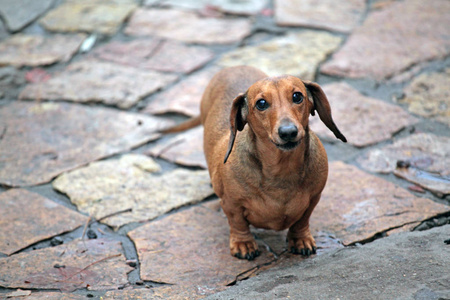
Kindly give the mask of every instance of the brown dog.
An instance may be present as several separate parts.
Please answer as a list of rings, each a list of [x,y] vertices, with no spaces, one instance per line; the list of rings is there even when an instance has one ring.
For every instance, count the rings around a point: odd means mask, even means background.
[[[201,116],[176,127],[176,131],[192,127],[201,121],[204,126],[204,150],[214,191],[221,200],[221,205],[228,219],[230,227],[230,246],[231,254],[237,257],[252,260],[259,254],[257,245],[249,229],[250,224],[260,228],[279,230],[288,229],[288,249],[295,254],[309,255],[316,252],[315,241],[309,230],[309,218],[319,200],[327,179],[328,171],[327,155],[321,142],[308,126],[309,114],[316,110],[324,124],[342,141],[347,142],[332,120],[330,106],[324,93],[317,83],[303,81],[293,76],[270,77],[255,68],[242,66],[224,69],[214,76],[204,92],[201,103]]]

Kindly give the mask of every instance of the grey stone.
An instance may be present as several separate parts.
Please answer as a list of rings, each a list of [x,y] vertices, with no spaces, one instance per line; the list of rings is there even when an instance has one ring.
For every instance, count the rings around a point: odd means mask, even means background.
[[[0,14],[6,22],[6,24],[9,30],[14,32],[19,30],[23,28],[33,21],[49,9],[53,2],[53,0],[0,0]]]
[[[398,74],[420,63],[445,57],[450,54],[450,34],[448,29],[450,25],[449,13],[450,9],[450,2],[445,0],[431,0],[426,2],[419,0],[411,0],[407,1],[396,1],[378,10],[370,12],[363,25],[354,31],[345,44],[338,52],[334,53],[331,59],[321,67],[321,72],[332,75],[356,78],[369,77],[380,81]]]
[[[377,240],[372,243],[358,247],[341,249],[319,256],[301,261],[292,266],[275,268],[265,272],[256,277],[240,282],[223,292],[209,296],[207,299],[275,299],[281,297],[295,299],[399,299],[425,299],[445,299],[450,297],[450,274],[448,270],[448,263],[450,259],[450,253],[443,241],[449,238],[450,224],[426,231],[405,233]]]
[[[366,1],[362,0],[349,0],[345,1],[325,0],[276,0],[274,4],[275,8],[275,18],[277,25],[284,26],[301,26],[326,29],[348,33],[352,31],[358,24],[366,8]]]

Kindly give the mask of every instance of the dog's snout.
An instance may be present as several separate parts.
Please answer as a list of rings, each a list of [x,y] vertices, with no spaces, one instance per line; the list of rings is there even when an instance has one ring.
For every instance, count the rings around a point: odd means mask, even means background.
[[[278,128],[278,133],[280,138],[286,142],[293,141],[296,139],[298,132],[298,128],[293,124],[289,124],[287,125],[283,125]]]

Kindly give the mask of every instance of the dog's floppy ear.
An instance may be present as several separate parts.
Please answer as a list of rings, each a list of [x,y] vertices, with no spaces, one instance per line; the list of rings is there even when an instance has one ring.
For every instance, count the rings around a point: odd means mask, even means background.
[[[236,134],[238,130],[242,131],[244,127],[247,122],[248,107],[246,101],[246,94],[239,94],[233,101],[233,102],[230,114],[230,135],[228,148],[227,152],[225,156],[224,162],[225,164],[231,152],[233,147]]]
[[[328,100],[325,94],[322,89],[317,83],[308,81],[303,81],[308,91],[308,97],[311,97],[314,105],[312,111],[311,109],[311,114],[314,115],[314,109],[318,112],[320,118],[325,125],[333,132],[336,137],[344,142],[347,142],[347,140],[337,127],[332,119],[331,110]]]

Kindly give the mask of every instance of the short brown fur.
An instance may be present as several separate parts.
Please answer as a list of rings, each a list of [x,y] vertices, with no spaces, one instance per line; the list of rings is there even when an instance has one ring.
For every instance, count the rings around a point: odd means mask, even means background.
[[[328,169],[327,155],[321,142],[308,126],[309,115],[317,111],[321,119],[336,136],[345,142],[345,138],[338,130],[331,117],[331,111],[326,96],[316,83],[306,82],[292,76],[270,77],[255,68],[242,66],[224,69],[214,76],[204,92],[201,103],[201,121],[204,126],[204,150],[214,191],[221,199],[221,205],[228,219],[230,227],[230,250],[232,255],[240,258],[253,259],[259,254],[258,247],[249,229],[250,224],[256,227],[277,230],[288,229],[288,249],[297,254],[309,255],[316,251],[316,243],[309,230],[309,218],[319,200],[327,179]],[[280,136],[280,128],[287,124],[295,126],[298,130],[291,142],[291,148]],[[256,103],[260,98],[269,103],[269,107],[263,111],[256,109]],[[300,92],[305,99],[299,104],[292,102],[293,92]]]

